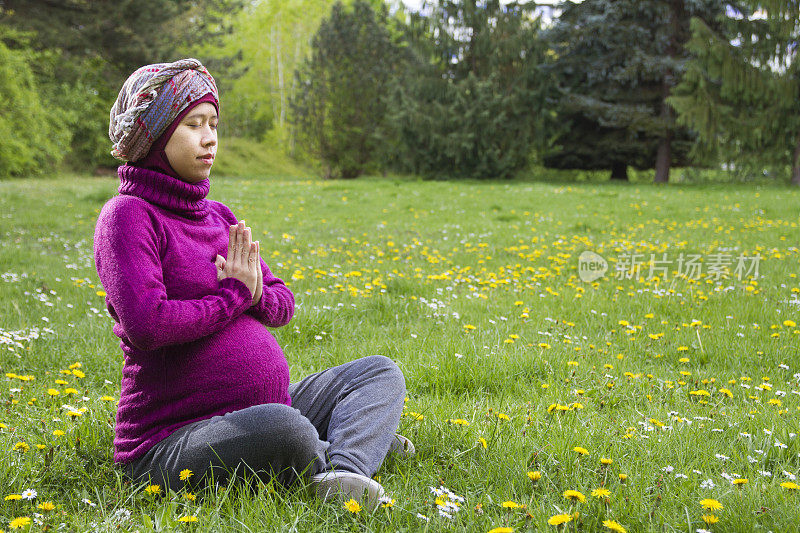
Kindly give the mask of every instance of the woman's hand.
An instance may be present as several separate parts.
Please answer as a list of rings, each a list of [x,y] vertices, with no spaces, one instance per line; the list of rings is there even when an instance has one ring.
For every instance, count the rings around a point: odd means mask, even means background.
[[[240,221],[238,224],[230,226],[230,232],[227,259],[218,255],[215,261],[218,281],[230,277],[238,279],[244,283],[251,292],[252,298],[251,306],[260,301],[263,284],[263,276],[260,263],[260,247],[258,242],[252,242],[250,228],[245,226],[244,221]]]

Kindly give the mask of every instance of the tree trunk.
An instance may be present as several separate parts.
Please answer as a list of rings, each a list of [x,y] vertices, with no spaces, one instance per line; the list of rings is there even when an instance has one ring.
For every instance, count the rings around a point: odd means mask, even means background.
[[[628,164],[616,161],[612,163],[611,170],[611,180],[621,180],[628,181]]]
[[[672,132],[671,130],[667,132],[666,137],[661,140],[658,147],[655,168],[655,183],[668,183],[669,179],[671,158],[671,150]],[[662,104],[666,106],[666,103]]]
[[[672,156],[671,151],[671,144],[674,135],[675,119],[673,109],[666,101],[675,83],[673,68],[667,68],[662,79],[662,94],[660,118],[666,131],[659,142],[655,165],[655,183],[668,183]],[[678,52],[682,46],[680,36],[680,21],[686,19],[682,0],[671,0],[670,5],[670,25],[672,30],[666,51],[666,55],[671,58],[677,58]]]
[[[798,135],[797,143],[794,151],[792,167],[792,177],[791,184],[796,186],[800,186],[800,135]]]
[[[284,125],[286,104],[284,80],[284,73],[282,57],[281,38],[281,33],[277,31],[276,46],[276,54],[277,64],[278,82],[280,99],[280,103],[279,126],[282,130]]]

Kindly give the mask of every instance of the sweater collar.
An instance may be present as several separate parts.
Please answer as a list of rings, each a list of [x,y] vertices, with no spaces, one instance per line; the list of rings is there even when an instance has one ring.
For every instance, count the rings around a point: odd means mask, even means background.
[[[196,219],[202,218],[207,214],[208,206],[205,199],[210,189],[210,180],[207,178],[195,184],[188,183],[159,172],[126,164],[119,167],[118,173],[121,183],[118,190],[120,194],[136,196],[158,206],[169,210],[187,218]]]

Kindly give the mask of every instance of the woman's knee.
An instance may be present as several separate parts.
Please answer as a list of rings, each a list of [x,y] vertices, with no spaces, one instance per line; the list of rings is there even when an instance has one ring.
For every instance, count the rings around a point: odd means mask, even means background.
[[[320,440],[318,432],[310,420],[301,414],[299,410],[285,405],[281,405],[277,408],[281,415],[274,418],[274,426],[264,429],[270,438],[278,438],[287,456],[288,461],[294,469],[303,470],[310,466],[313,470],[315,461],[322,459],[327,443]]]
[[[406,387],[404,375],[398,365],[391,358],[381,355],[373,355],[365,358],[373,371],[379,374],[381,379],[384,383],[387,391],[391,391],[396,394],[405,396],[406,392]]]

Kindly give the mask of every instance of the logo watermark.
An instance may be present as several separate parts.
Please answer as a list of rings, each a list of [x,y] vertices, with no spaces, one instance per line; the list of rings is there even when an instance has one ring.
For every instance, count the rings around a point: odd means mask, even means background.
[[[703,274],[715,280],[732,275],[741,281],[749,277],[759,279],[760,255],[746,256],[742,254],[738,256],[722,253],[715,253],[706,255],[681,253],[671,258],[666,252],[659,257],[655,254],[619,254],[614,266],[615,278],[619,280],[637,278],[646,273],[648,279],[655,277],[667,280],[672,273],[677,278],[699,279]],[[578,273],[581,280],[588,283],[603,277],[608,270],[608,263],[605,258],[592,251],[585,251],[579,255],[578,266]]]

